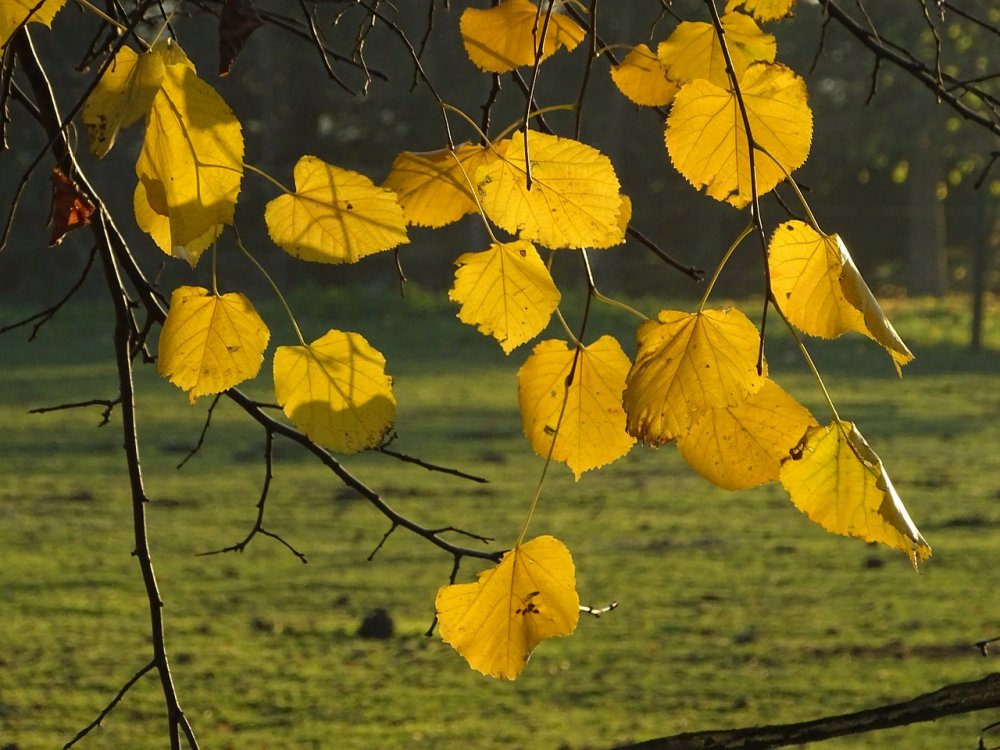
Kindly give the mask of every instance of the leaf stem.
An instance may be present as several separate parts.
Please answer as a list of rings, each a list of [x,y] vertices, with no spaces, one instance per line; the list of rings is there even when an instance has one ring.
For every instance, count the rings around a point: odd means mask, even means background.
[[[493,244],[501,244],[495,235],[479,198],[477,190],[466,170],[454,150],[450,150],[449,152],[457,164],[465,179],[469,192],[476,204],[478,213]]]
[[[74,0],[78,5],[85,10],[93,14],[105,22],[115,27],[120,32],[124,34],[129,33],[129,28],[119,22],[95,6],[87,0]],[[140,43],[144,44],[149,49],[149,46],[144,40],[139,39]]]
[[[278,286],[271,276],[263,266],[250,252],[244,244],[234,225],[234,232],[236,235],[236,243],[238,247],[268,283],[277,297],[284,309],[292,325],[297,338],[302,347],[308,347],[293,313],[286,299]]]
[[[560,309],[557,306],[555,313],[559,321],[563,327],[569,339],[573,342],[575,346],[579,347],[583,346],[568,324]]]
[[[727,250],[717,266],[705,290],[697,308],[697,313],[702,311],[723,269],[739,245],[755,229],[755,224],[752,220],[742,231]]]
[[[816,365],[808,351],[798,331],[787,318],[776,301],[772,296],[771,301],[772,306],[784,322],[786,326],[791,333],[813,376],[817,382],[834,419],[839,425],[842,421],[835,406]]]
[[[295,190],[290,190],[269,174],[263,170],[247,162],[243,162],[243,168],[252,172],[270,182],[283,192],[287,194],[294,194]]]
[[[755,143],[754,148],[760,151],[765,155],[781,170],[789,184],[795,193],[812,227],[822,236],[827,237],[820,227],[803,193],[789,172],[781,162],[776,159],[765,149]]]

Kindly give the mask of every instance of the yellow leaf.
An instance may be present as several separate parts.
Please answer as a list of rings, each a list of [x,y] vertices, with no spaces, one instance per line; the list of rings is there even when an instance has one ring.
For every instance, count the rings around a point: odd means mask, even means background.
[[[758,20],[762,22],[777,20],[792,15],[792,8],[795,0],[728,0],[725,10],[727,13],[741,6]]]
[[[886,545],[904,551],[914,565],[930,556],[931,549],[910,518],[878,457],[852,423],[842,422],[810,428],[791,458],[783,464],[780,477],[794,504],[812,520],[828,531]]]
[[[560,295],[547,268],[530,242],[518,240],[510,243],[492,244],[487,251],[463,254],[456,261],[455,283],[448,297],[462,305],[458,317],[467,324],[476,325],[481,332],[497,339],[506,354],[518,346],[532,339],[545,328],[560,299]]]
[[[436,597],[436,611],[442,639],[454,647],[468,662],[471,667],[488,676],[514,680],[523,669],[532,651],[544,639],[574,633],[579,617],[579,600],[576,590],[574,565],[569,550],[558,540],[550,536],[540,536],[507,552],[497,567],[481,572],[476,583],[447,585],[441,588]]]
[[[408,243],[405,218],[394,191],[374,185],[366,176],[328,164],[314,156],[302,156],[294,168],[296,192],[280,196],[266,204],[265,217],[271,239],[289,254],[304,260],[325,263],[354,263],[364,257]]]
[[[98,158],[105,156],[113,146],[119,132],[133,124],[148,113],[165,75],[165,67],[162,55],[151,52],[138,54],[128,47],[122,47],[102,76],[87,100],[83,110],[82,118],[90,139],[91,152]]]
[[[474,187],[477,169],[497,158],[493,151],[482,146],[466,143],[457,147],[454,154],[447,149],[423,153],[403,152],[396,157],[383,186],[396,192],[408,224],[438,228],[457,221],[467,214],[478,212],[478,207],[471,193],[470,182]]]
[[[798,444],[809,427],[817,424],[809,411],[768,378],[761,389],[736,406],[710,408],[694,425],[688,433],[678,438],[677,445],[683,457],[699,474],[720,487],[731,490],[743,489],[778,479],[782,461],[788,458],[792,449]]]
[[[685,21],[680,23],[666,40],[658,45],[657,56],[669,79],[681,85],[698,79],[707,79],[717,86],[727,91],[732,88],[726,69],[725,57],[714,26],[710,23]],[[757,61],[773,62],[776,54],[776,43],[773,36],[762,32],[753,19],[743,13],[728,13],[721,19],[729,52],[732,59],[737,79],[741,79],[750,63]]]
[[[194,68],[175,43],[159,43],[152,52],[162,58],[165,70],[161,86],[154,98],[148,118],[145,138],[136,168],[137,174],[144,187],[146,203],[155,212],[169,220],[169,247],[184,248],[197,241],[218,225],[231,224],[243,173],[243,141],[240,124],[228,106],[213,88],[197,77]]]
[[[696,188],[705,188],[708,195],[718,200],[724,200],[739,208],[747,205],[752,196],[746,131],[736,98],[732,93],[705,80],[697,80],[685,85],[676,96],[668,121],[665,137],[668,152],[675,167]],[[763,195],[785,179],[785,171],[790,172],[803,164],[809,152],[812,130],[812,114],[808,106],[804,81],[790,70],[778,64],[756,63],[749,66],[741,81],[741,88],[755,144],[768,153],[757,150],[755,156],[758,195]]]
[[[672,101],[679,87],[667,78],[666,73],[657,56],[644,44],[639,44],[628,53],[618,66],[612,67],[610,73],[613,81],[622,94],[636,104],[644,106],[665,106]]]
[[[156,245],[167,255],[186,260],[193,269],[196,265],[203,252],[213,244],[223,231],[223,225],[212,226],[201,236],[191,241],[185,246],[176,246],[171,244],[170,222],[169,218],[153,210],[147,198],[145,186],[141,181],[136,184],[133,200],[134,211],[139,228],[150,235]]]
[[[491,220],[506,231],[550,248],[604,248],[621,243],[625,237],[619,224],[622,205],[619,182],[610,160],[597,150],[575,140],[529,131],[528,138],[532,184],[529,191],[526,181],[524,135],[522,131],[498,145],[503,158],[478,169],[476,180],[483,208]]]
[[[610,336],[603,336],[587,347],[570,349],[563,341],[551,340],[540,342],[518,372],[518,393],[523,429],[534,451],[545,458],[551,451],[552,459],[566,463],[578,480],[584,471],[603,466],[626,454],[636,440],[625,431],[626,418],[622,403],[625,379],[631,364],[617,340]]]
[[[260,368],[270,333],[246,296],[239,293],[217,295],[204,288],[181,286],[172,292],[170,308],[159,338],[157,366],[159,373],[187,393],[192,404],[201,396],[216,394],[256,376]]]
[[[544,25],[546,10],[541,10],[529,0],[503,0],[498,6],[486,10],[469,8],[462,13],[460,20],[460,30],[464,46],[472,62],[483,71],[494,73],[505,73],[522,66],[534,64],[540,36]],[[571,19],[558,12],[552,12],[540,60],[545,60],[562,46],[571,52],[585,36],[584,30]]]
[[[856,267],[846,246],[838,235],[822,235],[801,221],[794,220],[781,224],[772,235],[769,247],[769,261],[772,291],[782,311],[795,326],[808,334],[825,338],[834,338],[850,330],[864,334],[882,345],[892,357],[897,369],[911,361],[913,356],[890,323]]]
[[[5,47],[10,38],[21,25],[27,23],[39,23],[50,27],[55,15],[65,5],[65,0],[45,0],[39,7],[39,0],[0,0],[0,51]]]
[[[637,332],[638,353],[629,373],[623,398],[629,434],[650,444],[665,443],[686,433],[696,418],[709,408],[737,405],[763,386],[764,377],[756,372],[760,335],[743,313],[735,309],[705,311],[691,314],[678,311],[662,310],[656,319],[641,324]]]
[[[391,427],[395,414],[395,401],[391,378],[385,374],[385,358],[359,334],[332,330],[307,346],[282,346],[277,349],[274,359],[275,395],[285,413],[300,430],[317,443],[335,452],[352,453],[378,446]]]

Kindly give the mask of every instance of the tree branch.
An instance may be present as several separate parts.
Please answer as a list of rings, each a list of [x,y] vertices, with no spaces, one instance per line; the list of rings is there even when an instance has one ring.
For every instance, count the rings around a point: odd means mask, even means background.
[[[934,720],[946,717],[1000,707],[1000,673],[993,673],[980,680],[953,684],[904,702],[885,705],[872,709],[796,723],[726,730],[714,730],[685,733],[638,743],[618,746],[615,750],[761,750],[796,745]]]

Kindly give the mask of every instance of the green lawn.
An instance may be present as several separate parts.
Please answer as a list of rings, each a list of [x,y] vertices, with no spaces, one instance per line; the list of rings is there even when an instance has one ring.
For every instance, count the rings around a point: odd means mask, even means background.
[[[306,566],[275,541],[258,536],[243,554],[197,555],[239,541],[253,523],[263,470],[263,434],[230,403],[220,402],[204,447],[180,472],[175,467],[197,440],[210,398],[191,409],[185,396],[146,368],[137,376],[145,478],[151,501],[149,531],[163,598],[175,681],[203,748],[592,748],[695,729],[800,720],[896,700],[999,669],[970,644],[1000,634],[1000,355],[1000,309],[992,308],[989,353],[971,354],[961,344],[967,325],[961,300],[894,302],[891,315],[918,358],[897,381],[887,355],[860,337],[813,345],[842,416],[855,421],[878,452],[935,554],[917,576],[902,554],[827,534],[794,509],[777,485],[735,493],[716,490],[686,467],[674,448],[637,449],[619,462],[576,483],[562,466],[551,470],[531,532],[556,534],[573,551],[582,601],[598,607],[616,599],[621,607],[601,619],[583,619],[575,636],[542,643],[516,683],[484,679],[436,637],[426,638],[436,589],[448,579],[452,558],[402,529],[394,533],[370,563],[366,558],[388,529],[388,522],[306,455],[279,441],[266,524],[309,557]],[[100,407],[28,416],[29,408],[117,395],[103,308],[80,302],[58,316],[31,345],[22,331],[0,337],[0,418],[7,427],[0,449],[0,749],[39,750],[60,747],[92,719],[149,656],[146,606],[132,549],[129,501],[117,416],[99,429]],[[294,303],[309,338],[332,326],[360,330],[386,355],[397,386],[397,450],[490,478],[484,486],[378,456],[345,457],[344,465],[406,515],[429,527],[457,525],[510,544],[519,530],[542,465],[521,436],[514,375],[528,348],[505,358],[496,345],[455,320],[447,303],[415,290],[405,301],[389,296],[304,295]],[[157,680],[148,675],[79,747],[140,750],[166,746]],[[824,749],[975,747],[980,727],[1000,717],[975,715],[827,743]],[[773,319],[768,352],[772,376],[825,419],[818,390]],[[380,606],[392,613],[397,633],[389,640],[362,640],[355,633],[365,614]],[[601,306],[589,331],[613,330],[631,354],[631,321]],[[0,327],[26,311],[0,310]],[[479,567],[466,561],[459,577],[468,581]],[[265,399],[269,377],[250,388]],[[280,325],[273,344],[289,341]]]

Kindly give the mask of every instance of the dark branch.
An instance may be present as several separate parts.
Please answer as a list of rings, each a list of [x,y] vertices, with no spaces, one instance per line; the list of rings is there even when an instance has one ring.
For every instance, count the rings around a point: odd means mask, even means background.
[[[977,681],[953,684],[904,702],[891,704],[859,712],[827,717],[804,722],[727,730],[713,730],[687,733],[620,746],[615,750],[761,750],[822,741],[829,739],[940,719],[946,717],[1000,707],[1000,673],[995,673]]]
[[[124,684],[115,696],[109,703],[97,716],[93,721],[81,730],[68,742],[63,746],[63,750],[67,750],[77,743],[93,730],[98,727],[123,698],[135,683],[156,666],[155,661],[151,661],[144,666]]]

